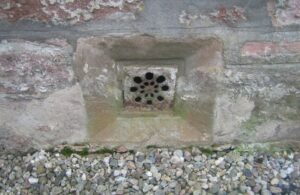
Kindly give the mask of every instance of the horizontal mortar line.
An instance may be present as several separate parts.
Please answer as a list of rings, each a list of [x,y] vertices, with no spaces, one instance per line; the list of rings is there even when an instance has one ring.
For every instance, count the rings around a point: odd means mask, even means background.
[[[132,28],[114,29],[75,29],[67,30],[63,29],[45,30],[31,30],[27,29],[23,30],[21,29],[10,31],[12,30],[2,31],[0,29],[0,36],[8,36],[3,34],[5,33],[11,36],[15,36],[11,34],[22,34],[22,32],[43,33],[47,32],[52,33],[50,32],[55,33],[55,32],[60,33],[68,33],[73,32],[75,35],[84,32],[89,32],[92,34],[94,34],[98,32],[125,31],[127,31],[123,33],[133,32],[131,33],[142,33],[148,30],[160,30],[165,29],[176,30],[180,29],[183,30],[187,30],[208,29],[216,29],[224,31],[230,32],[237,29],[240,31],[248,31],[252,29],[253,31],[251,32],[270,33],[278,33],[287,32],[285,33],[294,32],[298,32],[298,30],[289,31],[283,30],[279,31],[277,30],[263,29],[259,27],[253,27],[249,28],[241,27],[234,28],[226,27],[195,27],[191,28],[185,27],[171,27],[159,28],[151,27],[153,28],[138,29],[138,28],[133,30]],[[198,34],[198,32],[189,32],[189,34]],[[217,31],[216,34],[218,33]]]
[[[300,62],[298,63],[290,63],[284,64],[280,63],[266,64],[233,64],[225,65],[226,68],[284,68],[282,69],[287,68],[291,68],[295,67],[299,68],[300,66]]]
[[[216,29],[216,28],[224,30],[237,29],[243,29],[247,30],[252,29],[260,29],[264,30],[266,27],[270,29],[274,29],[273,27],[268,25],[263,25],[265,26],[255,26],[237,27],[217,26],[206,26],[186,27],[178,27],[174,26],[164,27],[158,27],[160,28],[155,27],[143,28],[146,29],[159,29],[157,30],[166,29],[185,29],[189,30],[198,29]],[[68,31],[73,32],[92,31],[90,30],[97,31],[109,31],[116,30],[120,31],[121,30],[125,30],[136,31],[131,28],[127,28],[109,29],[98,29],[100,28],[95,29],[95,27],[91,28],[86,27],[86,29],[85,30],[84,27],[73,28],[67,29],[59,29],[56,27],[57,28],[47,29],[43,28],[34,30],[30,29],[18,29],[14,31],[19,32],[21,30],[25,32],[57,32]],[[292,31],[291,30],[287,31],[283,30],[279,31],[277,29],[271,32],[291,32],[295,31],[296,32],[300,30],[296,30],[296,29]],[[10,30],[2,30],[4,31],[0,31],[1,32],[13,32]],[[139,29],[138,25],[137,27],[133,27],[136,29]],[[81,28],[82,28],[84,29],[80,29]]]
[[[263,27],[250,28],[240,27],[233,28],[227,27],[220,27],[216,26],[214,27],[191,27],[193,28],[185,27],[165,27],[155,28],[157,27],[143,28],[135,27],[134,31],[140,32],[140,30],[160,30],[160,32],[163,28],[163,30],[167,29],[178,30],[178,29],[183,30],[189,30],[206,29],[214,29],[225,30],[229,31],[238,29],[242,30],[261,29],[260,31],[267,32],[267,30],[269,30],[269,32],[281,32],[279,31],[270,31],[271,28],[269,29],[267,29]],[[109,31],[116,30],[120,31],[122,30],[126,30],[128,29],[102,29],[104,30],[98,29],[78,29],[79,32],[83,32],[87,31],[88,32],[92,30],[95,31]],[[293,31],[281,31],[284,32],[295,32]],[[129,29],[128,30],[133,30],[131,29],[133,28]],[[294,31],[297,32],[299,31]]]

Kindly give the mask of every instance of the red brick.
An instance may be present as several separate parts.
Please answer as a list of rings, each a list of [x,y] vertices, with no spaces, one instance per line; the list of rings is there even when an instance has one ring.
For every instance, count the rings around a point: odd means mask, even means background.
[[[64,25],[81,23],[85,21],[100,19],[110,14],[117,12],[125,13],[128,12],[134,12],[142,7],[142,0],[131,1],[127,0],[118,0],[120,1],[111,0],[103,1],[96,3],[92,0],[83,0],[70,2],[66,1],[32,0],[1,0],[0,5],[0,19],[6,18],[10,21],[15,21],[27,19],[44,22],[50,22],[54,24],[62,24]]]
[[[51,43],[51,44],[40,43],[21,40],[17,40],[3,41],[0,45],[0,77],[3,76],[0,80],[0,93],[6,97],[16,99],[23,99],[42,98],[46,97],[55,90],[63,88],[72,84],[73,74],[70,70],[71,53],[72,48],[65,40],[53,39],[46,42]],[[60,45],[56,44],[60,43]]]
[[[245,14],[245,10],[243,8],[236,6],[232,6],[234,7],[221,7],[214,11],[209,14],[211,19],[215,20],[222,23],[229,24],[239,23],[239,22],[247,20],[247,18]]]
[[[273,42],[249,42],[245,43],[241,49],[241,56],[251,57],[255,58],[274,57],[281,55],[293,55],[300,54],[300,41],[298,42],[283,42],[279,43]]]

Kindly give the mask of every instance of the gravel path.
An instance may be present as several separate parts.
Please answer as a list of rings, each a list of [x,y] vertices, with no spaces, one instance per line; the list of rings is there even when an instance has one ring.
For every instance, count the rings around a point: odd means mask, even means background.
[[[49,153],[42,150],[25,156],[17,155],[0,155],[0,194],[153,194],[157,195],[168,194],[265,194],[300,194],[300,153],[283,151],[277,152],[242,152],[236,149],[228,149],[216,152],[202,151],[196,147],[185,149],[151,148],[141,152],[127,152],[127,148],[121,147],[119,153],[91,155],[83,157],[76,154],[66,157],[60,153]]]

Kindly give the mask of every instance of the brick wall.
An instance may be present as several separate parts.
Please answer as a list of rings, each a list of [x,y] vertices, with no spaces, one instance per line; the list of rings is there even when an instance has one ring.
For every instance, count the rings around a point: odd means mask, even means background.
[[[92,37],[105,38],[116,37],[120,38],[141,35],[164,39],[178,39],[199,38],[204,40],[215,39],[222,43],[222,51],[210,56],[209,62],[213,68],[204,69],[198,68],[203,78],[212,78],[213,85],[218,87],[218,93],[212,97],[215,101],[213,113],[209,114],[213,117],[214,124],[210,130],[213,137],[212,143],[283,140],[287,139],[300,140],[300,34],[300,0],[253,0],[249,1],[239,0],[209,0],[205,1],[157,0],[146,1],[140,0],[29,0],[1,0],[0,5],[0,140],[3,148],[19,148],[38,147],[60,143],[64,141],[77,142],[89,140],[87,126],[89,114],[86,109],[85,100],[82,91],[89,91],[83,85],[75,65],[74,56],[90,54],[95,62],[99,60],[97,56],[105,56],[108,51],[91,50],[79,52],[77,48],[80,38]],[[97,78],[98,72],[85,65],[85,70]],[[82,48],[89,43],[79,42]],[[205,58],[205,52],[210,53],[210,49],[202,51]],[[110,48],[109,44],[102,48]],[[101,83],[95,87],[102,87]]]

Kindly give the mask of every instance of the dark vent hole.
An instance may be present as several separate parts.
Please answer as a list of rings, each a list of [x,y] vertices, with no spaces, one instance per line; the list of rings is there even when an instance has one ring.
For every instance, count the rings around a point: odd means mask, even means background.
[[[136,102],[140,102],[141,101],[141,97],[136,97],[135,100]]]
[[[131,87],[130,90],[131,92],[135,92],[139,89],[136,87]]]
[[[160,101],[163,101],[165,99],[161,96],[159,96],[156,98]]]
[[[148,71],[145,75],[145,77],[148,81],[149,80],[153,79],[153,75],[154,77],[153,73],[149,72]]]
[[[147,100],[147,104],[150,105],[152,104],[152,101],[151,100]]]
[[[161,75],[162,76],[157,77],[156,81],[159,83],[161,83],[165,81],[167,79],[165,77]]]
[[[165,85],[160,88],[164,91],[168,91],[169,90],[169,86]]]
[[[140,84],[142,81],[141,77],[136,76],[136,77],[133,78],[134,82],[138,84]]]

